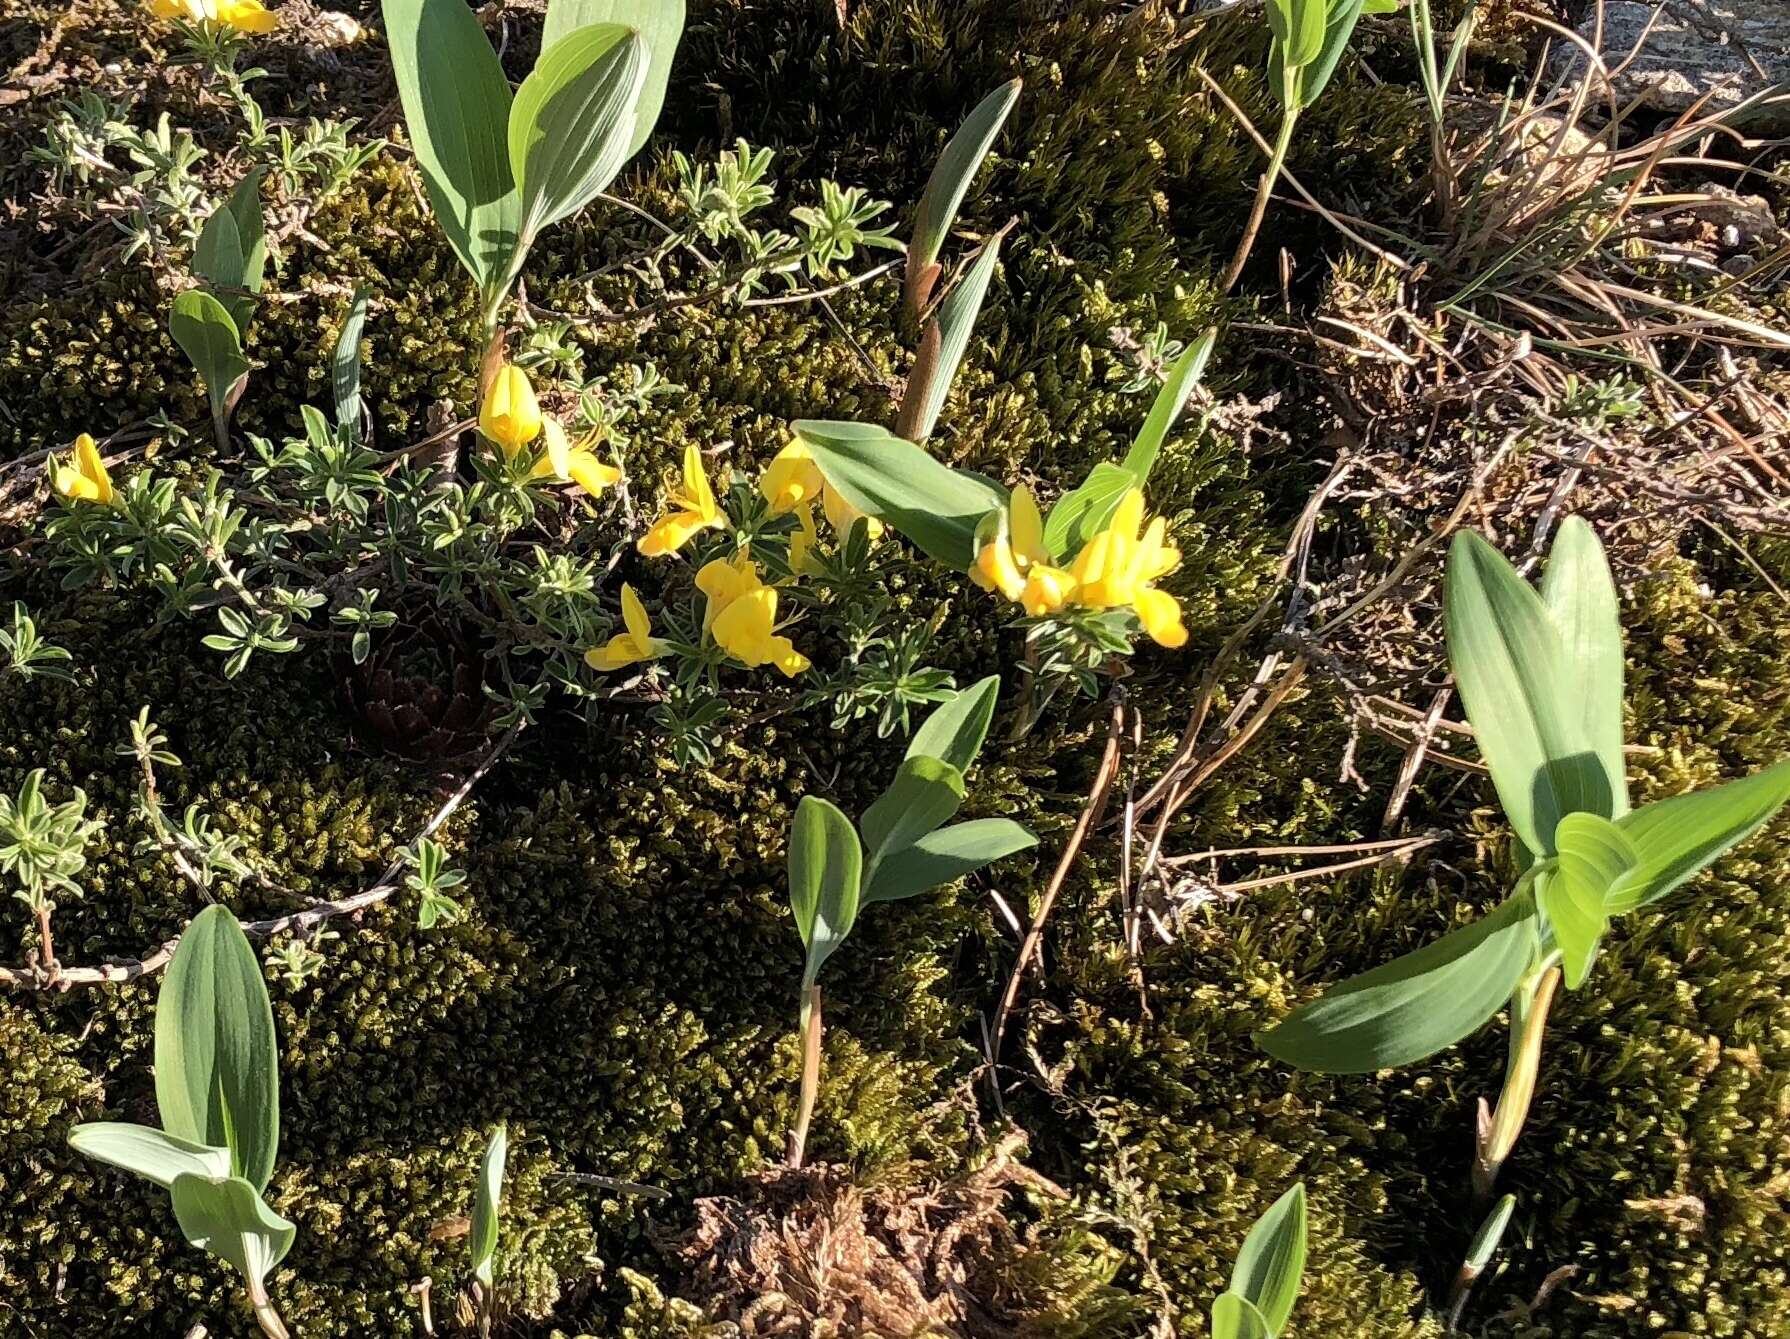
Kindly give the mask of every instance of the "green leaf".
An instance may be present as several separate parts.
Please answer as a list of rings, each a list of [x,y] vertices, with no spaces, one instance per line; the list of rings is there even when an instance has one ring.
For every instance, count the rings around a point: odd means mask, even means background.
[[[193,919],[180,939],[156,1004],[154,1051],[156,1096],[164,1130],[182,1140],[231,1149],[233,1169],[258,1191],[267,1185],[276,1157],[279,1121],[277,1046],[270,1003],[258,961],[234,916],[224,907],[213,904]]]
[[[527,248],[541,228],[577,212],[612,182],[630,153],[636,104],[649,68],[648,53],[639,34],[618,24],[600,23],[572,31],[547,48],[517,92],[507,125],[510,166],[521,197],[520,245]]]
[[[456,255],[484,293],[491,297],[506,279],[517,242],[520,207],[506,144],[512,94],[500,62],[476,16],[463,0],[381,0],[387,38],[411,144],[435,215]]]
[[[1303,67],[1317,58],[1323,49],[1326,29],[1327,0],[1268,0],[1267,15],[1270,31],[1283,63],[1289,67]],[[1345,8],[1352,1],[1341,0]],[[1357,7],[1360,0],[1353,0]]]
[[[788,882],[790,899],[799,930],[808,953],[803,992],[804,999],[821,966],[845,940],[858,914],[863,856],[858,837],[849,820],[833,803],[815,796],[804,796],[799,804],[789,839]]]
[[[252,1295],[263,1293],[266,1277],[286,1255],[297,1233],[294,1225],[269,1209],[255,1186],[241,1176],[210,1178],[189,1173],[177,1176],[170,1187],[175,1215],[183,1234],[191,1244],[233,1264],[250,1282]]]
[[[634,127],[623,159],[632,158],[644,145],[659,120],[667,89],[671,67],[683,32],[686,8],[684,0],[550,0],[542,33],[542,51],[552,48],[561,38],[594,24],[612,23],[635,29],[643,40],[650,63],[635,107]]]
[[[1579,719],[1583,735],[1603,767],[1612,799],[1611,817],[1618,817],[1629,809],[1623,749],[1624,655],[1617,594],[1601,544],[1589,523],[1576,515],[1563,521],[1549,554],[1541,589],[1541,597],[1559,634],[1566,673],[1562,681],[1565,712]]]
[[[991,238],[964,276],[953,286],[940,303],[923,333],[898,414],[896,428],[898,435],[921,444],[931,435],[965,353],[998,259],[1001,238]]]
[[[1215,1298],[1212,1309],[1212,1339],[1274,1339],[1273,1333],[1259,1310],[1245,1298],[1228,1291]]]
[[[1502,555],[1477,533],[1463,532],[1455,538],[1448,560],[1444,601],[1446,635],[1451,664],[1482,755],[1511,826],[1530,852],[1551,856],[1557,823],[1568,813],[1589,812],[1612,818],[1615,801],[1608,776],[1585,725],[1584,692],[1564,686],[1570,672],[1560,634],[1546,604]]]
[[[864,904],[910,897],[957,880],[990,863],[1038,844],[1036,836],[1010,819],[990,817],[944,827],[924,835],[905,847],[891,852],[875,862],[863,898]]]
[[[1297,1183],[1280,1197],[1253,1226],[1247,1236],[1233,1268],[1230,1291],[1255,1305],[1271,1334],[1278,1334],[1286,1325],[1300,1290],[1307,1250],[1306,1193],[1302,1183]]]
[[[999,674],[988,676],[967,688],[956,692],[938,705],[916,731],[906,751],[906,758],[933,757],[948,763],[966,775],[979,753],[993,720],[1000,688]]]
[[[1416,1062],[1470,1035],[1504,1006],[1532,961],[1538,946],[1534,908],[1526,894],[1508,900],[1482,919],[1412,953],[1335,986],[1318,999],[1294,1011],[1276,1027],[1255,1037],[1267,1053],[1302,1070],[1327,1073],[1366,1073]]]
[[[471,1217],[469,1237],[472,1272],[488,1294],[494,1285],[496,1256],[499,1237],[499,1219],[507,1153],[507,1126],[501,1123],[493,1130],[481,1162]]]
[[[1145,421],[1122,463],[1098,462],[1081,485],[1058,500],[1045,522],[1044,546],[1059,561],[1079,551],[1094,535],[1108,524],[1127,490],[1144,486],[1168,434],[1200,380],[1215,344],[1216,330],[1207,331],[1180,355],[1159,391]]]
[[[75,1150],[98,1161],[132,1172],[168,1189],[179,1175],[188,1174],[217,1178],[231,1175],[231,1156],[228,1148],[208,1146],[183,1139],[152,1127],[123,1122],[77,1124],[69,1133],[69,1144]]]
[[[936,164],[918,204],[904,275],[903,305],[910,318],[916,321],[929,299],[940,270],[938,257],[972,180],[1020,94],[1023,82],[1017,77],[991,92],[977,105],[947,143]]]
[[[1587,975],[1608,922],[1607,896],[1614,883],[1640,860],[1632,843],[1617,825],[1595,814],[1577,813],[1562,818],[1555,835],[1558,857],[1558,867],[1538,878],[1536,900],[1552,928],[1562,956],[1565,983],[1569,989],[1577,989]]]
[[[1516,1202],[1514,1194],[1505,1194],[1498,1201],[1479,1227],[1471,1241],[1464,1260],[1465,1267],[1477,1273],[1485,1269],[1498,1247],[1512,1217]]]
[[[1006,506],[1006,491],[979,476],[947,467],[920,447],[876,425],[834,421],[798,420],[792,426],[830,485],[854,507],[889,524],[929,556],[959,571],[967,571],[973,560],[976,526],[989,511]]]
[[[962,773],[949,763],[933,757],[909,756],[901,763],[889,788],[864,812],[859,825],[873,870],[882,857],[904,848],[948,822],[962,804],[965,788]]]
[[[1303,67],[1300,73],[1299,106],[1303,108],[1311,106],[1330,81],[1338,67],[1363,11],[1363,0],[1333,0],[1328,9],[1327,21],[1320,19],[1322,26],[1319,50],[1307,60],[1299,62]],[[1313,5],[1323,16],[1326,6],[1321,0]]]
[[[331,363],[331,378],[337,426],[358,440],[361,431],[362,405],[360,389],[361,356],[360,347],[368,306],[368,291],[365,286],[358,286],[354,293],[333,351]]]
[[[1638,856],[1638,862],[1610,888],[1605,907],[1612,915],[1626,912],[1659,900],[1761,828],[1790,798],[1790,759],[1739,780],[1650,804],[1624,815],[1617,823]]]
[[[199,372],[205,385],[214,415],[221,415],[238,383],[248,375],[251,366],[243,355],[239,330],[226,308],[214,296],[199,290],[189,290],[176,296],[171,308],[169,322],[171,335]]]
[[[251,294],[259,291],[263,285],[266,256],[264,224],[259,194],[260,173],[257,169],[244,176],[224,203],[214,210],[202,229],[195,248],[193,270],[214,288],[246,290],[246,293],[224,293],[216,294],[239,332],[245,331],[257,304]]]

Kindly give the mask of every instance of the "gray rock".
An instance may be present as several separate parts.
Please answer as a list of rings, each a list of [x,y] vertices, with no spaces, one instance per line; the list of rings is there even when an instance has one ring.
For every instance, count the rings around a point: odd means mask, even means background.
[[[1620,70],[1614,80],[1616,97],[1623,103],[1639,99],[1643,106],[1665,113],[1682,112],[1710,93],[1709,112],[1722,111],[1790,82],[1790,0],[1665,0],[1658,5],[1625,0],[1612,0],[1604,6],[1602,49],[1605,66]],[[1554,74],[1567,82],[1585,77],[1586,59],[1581,49],[1561,41],[1554,52]],[[1747,111],[1747,126],[1790,127],[1790,99]],[[1593,39],[1597,22],[1594,5],[1577,29],[1588,42]]]

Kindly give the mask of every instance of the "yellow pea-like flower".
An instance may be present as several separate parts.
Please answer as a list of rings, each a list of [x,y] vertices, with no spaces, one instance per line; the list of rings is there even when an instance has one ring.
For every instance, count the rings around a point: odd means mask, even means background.
[[[563,428],[556,419],[550,417],[543,420],[542,435],[547,451],[530,471],[530,478],[551,478],[564,482],[574,482],[595,497],[621,479],[621,469],[600,460],[589,449],[571,445]]]
[[[213,23],[231,27],[246,33],[263,34],[273,31],[279,26],[279,17],[257,0],[148,0],[148,9],[158,18],[196,23]]]
[[[717,644],[731,656],[750,668],[772,664],[787,677],[792,678],[810,667],[810,661],[795,649],[789,638],[775,634],[775,622],[778,594],[774,587],[759,585],[738,595],[716,617],[710,630]]]
[[[1077,592],[1076,581],[1069,571],[1043,563],[1035,563],[1028,569],[1024,585],[1016,599],[1031,618],[1057,612],[1074,599]]]
[[[71,501],[89,501],[107,505],[114,501],[116,493],[94,440],[88,433],[81,433],[75,440],[71,459],[67,463],[53,460],[52,486],[59,495]]]
[[[505,363],[496,375],[480,409],[479,429],[488,438],[497,444],[506,457],[513,456],[543,432],[543,417],[534,391],[526,372],[513,364]]]
[[[1010,600],[1017,600],[1025,586],[1025,579],[1014,556],[1009,539],[1003,534],[984,544],[978,551],[970,574],[974,582],[983,588],[997,590]]]
[[[691,444],[684,450],[681,489],[674,491],[668,499],[669,511],[650,527],[648,533],[639,541],[638,551],[649,558],[674,553],[703,529],[723,526],[724,519],[707,477],[699,449]]]
[[[624,583],[621,590],[621,604],[625,631],[613,637],[604,647],[587,649],[585,657],[587,664],[598,671],[607,672],[663,655],[668,648],[663,640],[653,637],[645,608],[631,585]]]
[[[699,570],[695,582],[697,588],[706,598],[703,622],[704,632],[709,631],[720,614],[739,597],[763,584],[749,555],[743,551],[731,558],[714,558]]]
[[[825,480],[806,443],[797,439],[781,450],[765,468],[760,478],[760,490],[767,501],[771,515],[779,515],[813,502],[825,489]]]
[[[1160,645],[1172,649],[1185,645],[1188,639],[1188,632],[1182,620],[1182,613],[1178,603],[1172,595],[1156,589],[1142,589],[1136,595],[1132,607],[1146,633]]]

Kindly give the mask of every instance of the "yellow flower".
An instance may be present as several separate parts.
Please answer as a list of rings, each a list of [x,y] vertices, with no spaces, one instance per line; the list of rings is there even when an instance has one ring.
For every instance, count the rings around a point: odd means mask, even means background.
[[[972,582],[984,589],[997,589],[1009,600],[1020,601],[1027,588],[1029,569],[1037,565],[1049,565],[1049,554],[1043,543],[1043,520],[1035,501],[1027,488],[1019,486],[1010,495],[1004,531],[979,549],[970,571]],[[1060,572],[1046,583],[1054,592],[1063,589],[1068,574]],[[1043,599],[1042,585],[1033,600]]]
[[[754,563],[745,551],[730,559],[716,558],[699,569],[695,582],[696,586],[706,597],[703,626],[705,632],[710,630],[716,618],[740,596],[763,585]]]
[[[973,582],[982,588],[998,590],[1009,600],[1018,600],[1027,580],[1018,565],[1007,535],[999,535],[979,548],[970,573]]]
[[[594,497],[621,479],[621,469],[600,461],[590,450],[571,446],[563,428],[557,420],[550,417],[543,421],[542,433],[547,452],[530,471],[530,478],[550,477],[563,482],[575,482]]]
[[[842,535],[848,534],[855,521],[862,517],[866,522],[867,537],[872,540],[880,539],[884,531],[884,524],[879,518],[871,517],[856,508],[828,484],[821,492],[823,510],[834,530]]]
[[[811,554],[819,539],[819,533],[814,519],[812,505],[801,505],[796,509],[800,528],[790,536],[788,551],[788,561],[792,573],[801,574],[809,570]]]
[[[1056,612],[1074,600],[1077,590],[1075,579],[1068,571],[1043,563],[1036,563],[1028,570],[1023,588],[1016,598],[1028,616],[1037,617]]]
[[[704,470],[701,454],[697,447],[690,445],[684,451],[681,491],[674,491],[668,499],[671,510],[653,525],[638,544],[639,553],[649,557],[666,555],[675,552],[700,530],[724,525],[723,517]]]
[[[52,484],[56,492],[67,499],[112,504],[116,494],[95,442],[89,434],[82,433],[74,440],[72,462],[68,464],[53,460]]]
[[[279,24],[278,15],[270,11],[258,0],[149,0],[149,9],[158,18],[199,23],[211,22],[228,26],[250,34],[264,34],[275,30]]]
[[[543,430],[543,418],[532,386],[526,372],[512,364],[506,362],[500,369],[484,399],[479,416],[479,430],[499,446],[506,457],[510,457],[537,437]]]
[[[825,488],[825,480],[806,443],[797,440],[790,443],[767,465],[760,478],[760,488],[772,515],[778,515],[812,502]]]
[[[621,590],[621,604],[625,631],[613,637],[604,647],[587,649],[585,656],[587,664],[599,671],[611,671],[665,654],[667,643],[650,635],[650,625],[645,609],[631,585],[624,583]]]
[[[797,652],[787,637],[774,635],[778,593],[774,587],[758,585],[732,599],[714,620],[711,630],[717,645],[751,669],[770,662],[787,677],[793,677],[810,667],[809,659]]]
[[[1178,567],[1181,553],[1166,542],[1166,520],[1160,516],[1152,519],[1140,540],[1138,533],[1143,520],[1144,499],[1141,490],[1133,489],[1126,493],[1107,529],[1095,535],[1077,556],[1071,572],[1077,584],[1074,602],[1092,608],[1131,607],[1149,637],[1169,649],[1183,646],[1188,638],[1178,603],[1171,595],[1151,588],[1150,583]]]
[[[1160,645],[1172,649],[1184,646],[1188,639],[1188,633],[1183,623],[1180,607],[1174,597],[1166,592],[1153,589],[1141,589],[1133,600],[1133,609],[1147,634]]]

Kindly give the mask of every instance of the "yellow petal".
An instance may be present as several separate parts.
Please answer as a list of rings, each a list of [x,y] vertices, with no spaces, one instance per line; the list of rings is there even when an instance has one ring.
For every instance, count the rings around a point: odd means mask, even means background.
[[[1182,560],[1179,550],[1166,542],[1166,519],[1159,516],[1151,520],[1140,543],[1135,562],[1134,577],[1140,584],[1149,582],[1174,570]]]
[[[998,537],[982,546],[975,557],[974,568],[992,588],[997,589],[1010,600],[1018,598],[1025,585],[1025,580],[1014,560],[1011,548],[1005,537]]]
[[[650,639],[650,625],[646,611],[635,590],[630,584],[624,583],[621,589],[621,606],[624,626],[628,634],[644,648]]]
[[[1048,562],[1050,556],[1043,542],[1044,524],[1038,506],[1029,489],[1022,485],[1013,490],[1009,503],[1009,530],[1012,549],[1021,566],[1036,562]]]
[[[555,417],[542,420],[542,435],[546,450],[546,458],[555,477],[563,480],[571,478],[569,470],[571,447],[563,426]]]
[[[1076,583],[1076,603],[1092,608],[1105,608],[1129,605],[1137,587],[1131,572],[1138,542],[1115,529],[1097,533],[1078,555],[1071,570]]]
[[[729,604],[715,619],[711,631],[717,645],[750,668],[762,665],[774,655],[773,635],[778,594],[774,588],[761,585],[743,593]]]
[[[713,559],[698,571],[695,584],[706,597],[703,625],[705,631],[710,629],[716,617],[742,594],[762,584],[755,566],[748,555],[742,553],[731,559]]]
[[[807,657],[796,651],[789,638],[781,636],[774,636],[769,639],[769,660],[785,677],[792,678],[809,668],[811,663]]]
[[[512,456],[542,432],[543,420],[532,386],[525,371],[506,362],[499,371],[481,407],[479,425],[481,432],[500,447],[506,456]]]
[[[1138,591],[1133,607],[1144,629],[1152,639],[1162,646],[1173,649],[1183,646],[1188,641],[1188,633],[1183,623],[1180,607],[1174,597],[1165,592],[1152,589]]]
[[[824,479],[806,444],[798,440],[789,444],[767,465],[760,478],[760,489],[768,504],[772,515],[782,514],[804,504],[811,503],[824,487]]]
[[[93,491],[86,495],[97,501],[108,504],[113,501],[114,491],[107,471],[94,440],[88,433],[78,434],[74,444],[75,464],[81,475],[93,485]]]
[[[718,520],[720,512],[705,471],[700,450],[694,444],[685,448],[683,459],[683,492],[679,501],[685,508],[703,518],[705,525]]]
[[[1136,542],[1144,511],[1144,497],[1141,489],[1131,488],[1125,493],[1107,528],[1131,541]]]
[[[858,510],[828,484],[822,490],[823,509],[830,524],[841,535],[847,534],[857,519],[862,517],[866,520],[867,536],[872,540],[880,538],[884,529],[883,522]]]
[[[1034,564],[1027,574],[1024,587],[1018,598],[1028,616],[1035,617],[1056,612],[1071,600],[1076,589],[1073,577],[1062,569],[1040,563]]]
[[[651,650],[626,633],[614,636],[604,647],[588,649],[585,654],[586,663],[592,668],[604,672],[612,671],[649,658]]]
[[[808,571],[813,548],[818,542],[819,536],[811,506],[805,504],[798,507],[799,529],[790,536],[788,558],[791,571],[798,574]]]
[[[268,10],[257,0],[219,0],[219,20],[245,33],[264,34],[276,30],[279,25],[278,15]]]
[[[697,533],[716,522],[689,511],[674,511],[653,524],[637,546],[641,555],[650,557],[663,556],[676,552]]]

